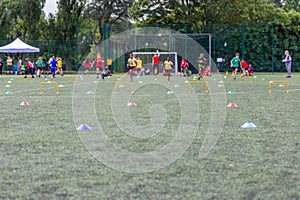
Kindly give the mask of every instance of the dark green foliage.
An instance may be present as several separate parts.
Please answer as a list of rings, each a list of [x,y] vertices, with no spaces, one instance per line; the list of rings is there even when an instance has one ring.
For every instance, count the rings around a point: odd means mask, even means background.
[[[214,26],[211,30],[213,41],[213,53],[212,55],[214,59],[221,57],[225,59],[225,67],[229,68],[229,60],[233,57],[235,52],[244,53],[244,57],[248,63],[252,64],[256,71],[269,72],[281,72],[285,71],[285,67],[281,60],[284,59],[284,51],[288,49],[293,59],[293,71],[300,71],[300,68],[298,48],[300,42],[298,37],[289,37],[290,33],[285,29],[292,29],[290,26],[283,29],[282,25],[278,25],[270,23],[269,24],[249,23],[245,23],[245,29],[242,33],[242,24],[234,26],[226,26],[222,25],[218,26]],[[243,49],[242,34],[244,38],[244,47]],[[223,45],[227,43],[226,47]]]

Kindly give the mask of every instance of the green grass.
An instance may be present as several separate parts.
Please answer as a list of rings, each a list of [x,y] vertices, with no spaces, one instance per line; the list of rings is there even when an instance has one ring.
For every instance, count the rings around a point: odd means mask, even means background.
[[[128,173],[108,167],[92,155],[82,141],[83,137],[89,136],[89,131],[77,132],[75,128],[81,124],[74,123],[72,108],[74,104],[74,84],[71,78],[66,78],[64,83],[58,76],[55,81],[64,85],[57,96],[53,85],[45,85],[43,94],[39,94],[39,83],[45,79],[24,79],[22,84],[17,76],[1,76],[0,81],[0,110],[1,114],[0,121],[0,199],[7,199],[300,199],[299,151],[300,145],[299,125],[300,113],[300,75],[296,74],[289,80],[289,94],[285,93],[283,88],[274,83],[272,93],[268,93],[269,80],[286,80],[284,74],[269,75],[258,74],[251,84],[247,77],[241,81],[214,75],[208,79],[211,86],[222,80],[224,84],[224,91],[234,90],[235,94],[226,94],[226,103],[235,102],[239,108],[226,108],[226,117],[222,132],[215,146],[205,158],[199,158],[199,152],[209,128],[211,109],[210,94],[205,94],[203,85],[193,85],[197,101],[191,107],[199,106],[199,125],[196,137],[182,156],[167,167],[147,173]],[[180,91],[180,95],[193,95],[187,93],[187,88],[182,86],[176,89],[174,85],[179,81],[185,82],[183,78],[172,77],[171,83],[158,84],[160,77],[147,76],[133,80],[137,89],[134,95],[130,96],[130,87],[126,86],[117,89],[117,94],[112,94],[113,79],[96,82],[94,76],[84,77],[82,81],[78,75],[76,84],[88,84],[87,89],[77,95],[83,98],[81,119],[94,128],[91,117],[84,110],[89,105],[89,99],[94,99],[96,103],[93,109],[108,139],[116,146],[125,150],[140,153],[154,151],[162,148],[173,139],[180,124],[181,105],[176,95],[167,95],[168,90]],[[111,106],[112,98],[119,98],[120,106],[127,107],[128,100],[136,102],[137,106],[128,108],[131,121],[141,126],[151,125],[151,108],[155,105],[160,105],[166,110],[158,114],[167,113],[164,125],[158,133],[148,138],[133,137],[127,134],[118,125]],[[242,129],[241,125],[249,121],[258,126],[254,129]],[[20,106],[21,101],[28,101],[31,106],[24,107]],[[95,91],[95,96],[85,94],[89,90]],[[10,95],[5,94],[8,90],[14,93]],[[158,117],[156,112],[152,112],[153,117]],[[155,121],[154,126],[161,125]],[[9,88],[5,87],[9,83]]]

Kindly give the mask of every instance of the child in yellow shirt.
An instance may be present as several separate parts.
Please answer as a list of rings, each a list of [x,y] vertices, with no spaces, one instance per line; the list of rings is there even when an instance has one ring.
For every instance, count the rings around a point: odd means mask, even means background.
[[[57,57],[57,69],[56,74],[59,72],[61,76],[65,75],[63,74],[62,63],[62,58],[61,57]]]
[[[143,62],[140,57],[137,57],[136,62],[137,63],[136,70],[136,74],[140,73],[140,76],[142,76],[143,70]]]
[[[173,62],[172,62],[170,57],[169,56],[165,62],[164,61],[165,70],[165,74],[168,75],[168,81],[170,81],[171,71],[173,67]]]

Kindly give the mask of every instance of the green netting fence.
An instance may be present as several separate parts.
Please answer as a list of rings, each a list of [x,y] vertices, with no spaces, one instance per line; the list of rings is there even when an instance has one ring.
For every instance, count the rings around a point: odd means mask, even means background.
[[[300,72],[300,52],[298,52],[298,48],[300,41],[296,36],[299,33],[294,33],[283,28],[279,25],[271,23],[260,24],[258,23],[244,23],[235,25],[215,25],[203,26],[196,28],[190,25],[145,25],[142,27],[155,27],[175,30],[183,34],[191,35],[198,34],[210,34],[211,38],[211,46],[204,44],[202,39],[195,37],[197,42],[201,43],[207,51],[211,52],[212,61],[216,62],[219,70],[222,71],[229,69],[229,62],[236,52],[239,52],[245,60],[252,64],[256,72],[284,72],[285,68],[282,62],[285,50],[289,50],[293,60],[292,72]],[[85,27],[79,27],[78,32],[74,41],[60,41],[56,40],[30,41],[20,38],[25,42],[33,46],[40,48],[40,53],[20,54],[11,54],[16,58],[21,55],[23,58],[28,57],[34,61],[40,56],[47,58],[52,54],[59,56],[63,58],[64,66],[65,70],[72,71],[77,71],[86,57],[92,59],[95,55],[92,30],[88,32]],[[106,59],[112,59],[112,64],[111,69],[115,72],[122,72],[126,71],[126,61],[128,54],[126,47],[123,42],[118,42],[108,40],[99,47]],[[128,24],[105,25],[104,28],[105,39],[122,32],[135,28],[134,26]],[[2,47],[12,41],[0,41]],[[188,55],[191,50],[187,47],[184,54]],[[4,58],[4,62],[6,57],[5,53],[1,53],[0,57]],[[132,38],[128,35],[129,43]],[[217,62],[221,58],[222,62]]]

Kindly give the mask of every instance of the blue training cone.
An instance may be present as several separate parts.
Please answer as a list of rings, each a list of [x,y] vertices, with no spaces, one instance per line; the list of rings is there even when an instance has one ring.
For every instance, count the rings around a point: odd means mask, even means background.
[[[242,128],[256,128],[257,127],[254,123],[250,122],[248,122],[244,123],[241,127]]]
[[[75,129],[78,130],[83,130],[81,131],[91,130],[91,126],[90,128],[87,124],[81,124],[80,126]]]

